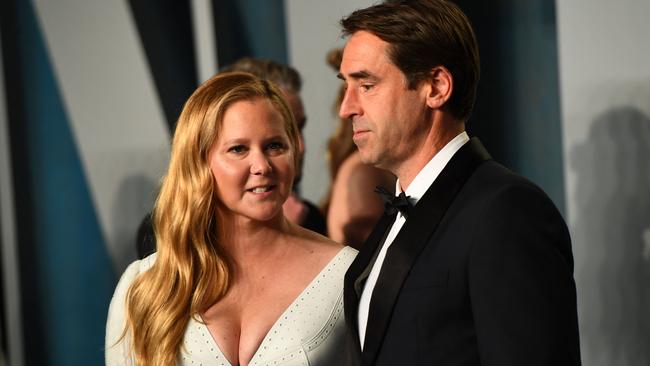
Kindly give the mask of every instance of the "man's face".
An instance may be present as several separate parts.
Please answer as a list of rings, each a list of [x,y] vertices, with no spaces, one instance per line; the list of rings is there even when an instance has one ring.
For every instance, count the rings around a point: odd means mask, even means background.
[[[390,60],[387,53],[389,44],[369,32],[359,30],[351,36],[344,50],[339,77],[344,80],[347,88],[339,113],[341,117],[351,119],[354,133],[353,138],[359,150],[363,162],[392,171],[413,156],[425,140],[430,112],[426,104],[428,89],[425,83],[420,83],[417,88],[410,90],[405,76]]]

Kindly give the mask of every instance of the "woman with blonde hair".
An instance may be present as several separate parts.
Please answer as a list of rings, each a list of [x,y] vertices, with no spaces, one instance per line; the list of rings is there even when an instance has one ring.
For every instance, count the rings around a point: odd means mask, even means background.
[[[290,193],[297,161],[298,131],[290,111],[279,90],[268,82],[246,73],[227,73],[218,75],[202,84],[187,101],[179,118],[173,140],[170,164],[154,209],[153,217],[158,253],[132,263],[126,270],[116,288],[109,311],[106,338],[106,364],[111,365],[179,365],[200,364],[248,365],[285,364],[331,365],[340,363],[344,329],[342,307],[343,275],[357,252],[293,224],[282,214],[282,205]]]

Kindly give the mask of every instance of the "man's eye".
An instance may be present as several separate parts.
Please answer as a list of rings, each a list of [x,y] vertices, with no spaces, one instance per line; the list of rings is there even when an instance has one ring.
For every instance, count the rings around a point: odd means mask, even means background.
[[[363,91],[367,91],[371,90],[374,86],[375,85],[369,84],[361,84],[361,88]]]

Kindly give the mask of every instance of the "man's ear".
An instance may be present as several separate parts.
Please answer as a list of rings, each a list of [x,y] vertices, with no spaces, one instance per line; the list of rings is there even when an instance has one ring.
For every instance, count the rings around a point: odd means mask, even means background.
[[[453,77],[449,70],[443,66],[437,66],[431,69],[430,77],[428,81],[430,85],[430,89],[427,96],[427,105],[433,109],[439,109],[443,107],[446,102],[450,99],[453,89]]]

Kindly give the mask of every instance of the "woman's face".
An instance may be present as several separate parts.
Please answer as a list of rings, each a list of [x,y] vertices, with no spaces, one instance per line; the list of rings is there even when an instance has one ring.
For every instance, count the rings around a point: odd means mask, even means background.
[[[268,99],[262,98],[235,102],[224,113],[220,134],[209,153],[209,163],[216,182],[217,194],[223,205],[235,215],[254,220],[266,221],[282,213],[282,205],[290,193],[294,175],[294,151],[284,127],[282,116]]]

